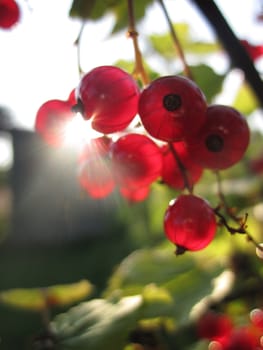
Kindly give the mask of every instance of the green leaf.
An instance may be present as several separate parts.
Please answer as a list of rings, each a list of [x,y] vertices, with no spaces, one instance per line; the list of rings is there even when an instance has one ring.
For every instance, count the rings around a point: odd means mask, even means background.
[[[233,103],[233,107],[240,111],[242,113],[246,115],[249,115],[259,107],[259,104],[254,94],[250,88],[246,83],[243,83],[240,87],[235,98]]]
[[[52,305],[61,306],[68,305],[81,300],[91,294],[93,288],[91,284],[87,280],[83,280],[76,283],[71,284],[59,285],[43,288],[31,288],[27,289],[21,288],[7,290],[0,293],[0,302],[11,307],[18,308],[30,311],[40,311],[44,309],[48,306],[54,306]]]
[[[109,12],[113,13],[115,17],[115,23],[112,32],[114,33],[120,30],[124,29],[128,29],[128,16],[127,3],[126,1],[112,0],[74,0],[71,7],[69,14],[72,17],[81,19],[86,20],[97,20],[101,18]],[[146,8],[151,4],[152,4],[153,0],[142,0],[134,2],[134,14],[137,21],[141,20],[145,15]]]
[[[86,349],[99,350],[121,350],[127,341],[129,333],[137,326],[138,321],[153,318],[170,316],[173,304],[173,300],[169,293],[163,288],[159,288],[153,284],[144,288],[143,294],[124,297],[118,300],[95,299],[81,304],[72,308],[66,313],[58,315],[53,321],[51,325],[53,331],[57,338],[62,349],[67,349],[82,350]]]
[[[140,317],[143,306],[143,297],[138,296],[127,297],[120,300],[116,303],[101,299],[95,299],[71,309],[68,313],[57,316],[51,325],[62,349],[66,349],[83,350],[87,349],[98,350],[121,350],[124,346],[129,333],[135,326]]]
[[[218,275],[221,269],[217,268],[211,270],[207,270],[198,266],[193,258],[186,253],[182,256],[176,258],[169,245],[169,249],[145,249],[134,252],[123,261],[110,279],[108,289],[104,295],[111,295],[118,289],[122,294],[127,296],[141,293],[145,290],[145,286],[153,284],[159,288],[163,288],[173,298],[173,306],[170,310],[170,316],[172,315],[177,322],[182,322],[186,321],[192,308],[198,301],[212,292],[213,287],[211,280]]]
[[[194,79],[197,84],[203,92],[205,95],[208,102],[208,104],[212,102],[214,97],[222,91],[223,81],[224,83],[225,75],[217,74],[210,66],[203,64],[199,64],[201,65],[191,66],[190,68],[193,74]]]
[[[191,37],[190,28],[189,24],[185,23],[177,23],[173,25],[179,41],[182,48],[185,53],[200,54],[204,55],[205,54],[211,54],[216,52],[219,50],[219,46],[217,43],[203,42],[197,41]],[[174,59],[177,54],[172,38],[169,32],[162,34],[154,34],[149,37],[151,45],[159,54],[163,56],[167,59]]]

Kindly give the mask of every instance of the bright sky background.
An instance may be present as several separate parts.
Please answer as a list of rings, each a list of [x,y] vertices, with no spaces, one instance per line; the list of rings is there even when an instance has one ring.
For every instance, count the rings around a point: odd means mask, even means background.
[[[22,13],[21,22],[10,31],[0,30],[1,55],[0,74],[0,105],[10,108],[18,125],[25,128],[33,128],[36,112],[42,103],[52,98],[66,99],[71,91],[79,82],[76,48],[73,44],[78,35],[81,24],[79,20],[71,20],[68,15],[72,0],[18,0]],[[113,63],[117,60],[133,58],[133,50],[131,41],[123,33],[115,38],[107,40],[112,24],[112,19],[110,16],[98,23],[88,23],[85,28],[81,49],[81,65],[85,72],[96,66]],[[234,30],[240,38],[245,38],[255,43],[262,44],[263,40],[262,31],[263,25],[255,22],[256,11],[259,7],[260,0],[244,0],[240,1],[218,0],[216,2]],[[166,4],[173,21],[177,22],[186,21],[194,28],[199,29],[194,33],[201,38],[209,40],[213,38],[213,33],[190,0],[166,0]],[[159,7],[157,3],[147,14],[147,18],[141,32],[145,33],[162,32],[167,31],[167,24]],[[0,142],[0,164],[6,161],[6,153],[3,147],[9,147]]]

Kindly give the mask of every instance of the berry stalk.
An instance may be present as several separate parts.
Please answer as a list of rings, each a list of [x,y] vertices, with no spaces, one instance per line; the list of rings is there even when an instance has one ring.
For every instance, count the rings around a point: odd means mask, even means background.
[[[144,67],[142,56],[139,46],[138,39],[138,33],[136,30],[134,11],[134,5],[133,0],[128,0],[128,20],[129,22],[128,27],[127,36],[132,39],[133,43],[135,58],[135,66],[132,74],[136,79],[139,78],[141,79],[143,85],[145,86],[149,84],[150,80],[146,71]]]

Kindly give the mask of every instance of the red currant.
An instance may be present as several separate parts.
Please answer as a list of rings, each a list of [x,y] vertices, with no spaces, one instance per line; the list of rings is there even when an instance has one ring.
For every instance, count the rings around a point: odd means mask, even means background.
[[[201,127],[205,120],[205,112],[207,107],[205,97],[197,85],[191,80],[181,76],[165,76],[155,80],[146,87],[142,92],[139,101],[139,113],[142,123],[149,134],[158,139],[165,141],[171,142],[180,140],[187,135],[195,134]]]
[[[160,148],[147,136],[140,134],[131,133],[121,137],[111,145],[111,152],[114,172],[116,180],[120,187],[126,187],[130,189],[135,189],[139,187],[146,187],[149,185],[159,177],[161,173],[162,163],[162,156]]]
[[[200,197],[191,194],[189,195],[181,195],[174,201],[170,204],[166,211],[164,219],[164,228],[167,238],[174,243],[177,247],[176,253],[179,254],[187,250],[196,251],[205,248],[214,238],[216,230],[216,221],[214,212],[208,203]]]
[[[236,328],[232,331],[227,340],[222,343],[222,350],[254,350],[258,349],[257,347],[258,343],[258,339],[257,338],[249,328],[245,326],[237,328]]]
[[[20,9],[17,3],[13,0],[0,0],[0,28],[7,29],[8,29],[12,27],[19,21],[20,15]]]
[[[184,141],[178,141],[169,146],[170,145],[166,145],[162,147],[163,155],[162,180],[167,184],[172,187],[176,189],[184,189],[186,185],[192,187],[200,178],[203,172],[203,168],[194,162]]]
[[[228,338],[233,329],[234,326],[232,321],[227,315],[216,313],[212,311],[208,311],[203,315],[201,316],[197,323],[197,333],[200,338],[202,338],[221,342]]]
[[[239,161],[243,156],[248,146],[250,134],[248,125],[246,120],[238,111],[231,107],[220,105],[213,105],[207,108],[206,122],[198,134],[187,140],[189,151],[195,161],[203,167],[211,169],[225,169],[230,167]]]
[[[85,75],[82,78],[77,91],[77,96],[84,119],[92,119],[92,126],[96,131],[107,134],[123,130],[127,127],[137,113],[139,94],[139,89],[134,79],[126,72],[118,67],[110,66],[102,66],[95,68]]]
[[[130,188],[124,187],[120,188],[120,192],[123,197],[127,199],[130,203],[139,202],[145,200],[148,196],[150,192],[150,186],[145,186],[147,187],[134,188]]]
[[[71,105],[68,101],[64,101],[55,99],[46,102],[39,108],[36,115],[35,124],[35,129],[47,144],[57,147],[61,146],[64,142],[65,138],[65,132],[67,124],[74,118],[74,114],[71,109]]]
[[[250,317],[252,324],[259,328],[263,331],[263,310],[261,309],[253,309],[250,314]]]
[[[103,137],[91,140],[90,143],[85,146],[79,156],[79,161],[78,178],[80,185],[91,197],[96,199],[103,198],[107,196],[112,193],[115,187],[115,183],[113,178],[109,156],[109,140]]]

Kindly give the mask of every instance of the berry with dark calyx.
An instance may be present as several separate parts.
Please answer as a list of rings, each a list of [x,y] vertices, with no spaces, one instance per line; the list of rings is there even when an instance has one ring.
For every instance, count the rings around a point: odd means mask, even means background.
[[[76,96],[79,108],[83,115],[84,119],[91,119],[93,129],[99,132],[106,134],[113,133],[124,130],[131,122],[137,113],[139,94],[139,89],[136,82],[131,75],[118,67],[110,66],[101,66],[95,68],[83,76],[77,90]]]
[[[4,29],[8,29],[12,28],[15,24],[17,24],[20,18],[20,9],[16,1],[12,0],[0,0],[0,28]]]
[[[210,105],[207,110],[206,119],[205,123],[197,135],[187,139],[187,143],[190,153],[195,161],[201,166],[205,168],[217,170],[228,168],[240,161],[244,155],[249,144],[250,133],[248,125],[246,120],[242,114],[232,107],[221,105]]]
[[[162,147],[163,157],[162,178],[163,182],[176,189],[183,189],[187,186],[192,187],[200,178],[203,172],[203,168],[196,163],[189,152],[184,141],[173,142],[171,145],[165,145]]]
[[[100,137],[92,140],[84,147],[79,156],[78,179],[81,188],[93,198],[98,199],[107,197],[108,195],[112,193],[115,187],[115,183],[113,177],[111,167],[111,163],[109,157],[109,144],[110,140],[104,137]]]
[[[132,189],[140,187],[147,187],[160,176],[162,165],[162,155],[159,146],[147,136],[142,134],[131,133],[122,136],[111,144],[111,156],[115,179],[121,188],[128,188]]]
[[[206,200],[191,194],[187,195],[182,194],[170,204],[166,211],[164,219],[164,230],[167,238],[177,246],[176,254],[183,254],[186,250],[195,251],[203,249],[212,241],[215,235],[217,226],[214,212]]]
[[[164,76],[152,81],[142,92],[139,101],[139,115],[143,125],[150,135],[157,139],[169,142],[177,141],[182,139],[187,135],[195,134],[203,124],[205,120],[205,114],[207,106],[205,96],[196,84],[190,79],[180,76]]]
[[[46,143],[50,145],[55,147],[59,147],[63,145],[65,141],[65,134],[66,128],[69,122],[74,118],[75,114],[72,112],[71,105],[68,101],[53,99],[55,100],[50,100],[41,105],[37,112],[35,122],[35,130]]]

